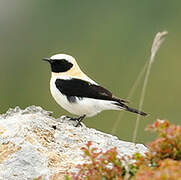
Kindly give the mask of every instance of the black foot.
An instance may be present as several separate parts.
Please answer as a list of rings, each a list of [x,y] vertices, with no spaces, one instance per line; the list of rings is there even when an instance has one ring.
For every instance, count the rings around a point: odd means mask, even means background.
[[[78,117],[76,121],[77,121],[77,125],[76,123],[75,127],[79,127],[77,126],[81,125],[82,120],[87,116],[85,115],[81,115],[83,116]]]
[[[73,121],[77,121],[78,118],[71,117],[69,116],[65,116],[66,118]]]
[[[65,117],[70,120],[75,121],[77,121],[77,124],[74,126],[76,127],[80,126],[78,125],[83,126],[81,124],[82,120],[87,116],[85,115],[83,115],[77,118],[66,116]]]

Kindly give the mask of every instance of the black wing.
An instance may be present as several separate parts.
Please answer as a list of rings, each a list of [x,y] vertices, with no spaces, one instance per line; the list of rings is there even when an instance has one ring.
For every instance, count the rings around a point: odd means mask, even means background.
[[[74,96],[82,98],[84,97],[98,99],[105,100],[109,100],[116,101],[120,103],[122,103],[127,102],[127,101],[114,97],[111,92],[104,88],[98,85],[95,85],[83,80],[79,79],[71,78],[73,79],[66,79],[68,80],[61,79],[57,79],[55,82],[56,86],[62,94],[66,95],[68,97],[74,97]]]

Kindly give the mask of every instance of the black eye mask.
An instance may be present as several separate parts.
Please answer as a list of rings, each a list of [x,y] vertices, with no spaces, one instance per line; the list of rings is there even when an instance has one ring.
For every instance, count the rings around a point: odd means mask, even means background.
[[[52,72],[57,72],[55,73],[61,72],[65,72],[72,68],[73,64],[64,59],[58,60],[53,59],[55,60],[50,60],[51,68]]]

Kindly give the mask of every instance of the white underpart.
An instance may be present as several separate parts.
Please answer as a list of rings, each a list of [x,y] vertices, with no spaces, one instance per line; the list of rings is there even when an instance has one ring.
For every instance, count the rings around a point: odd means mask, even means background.
[[[122,110],[116,105],[115,105],[113,101],[105,100],[101,100],[90,98],[84,98],[80,99],[77,97],[75,103],[70,103],[67,99],[67,97],[60,92],[57,88],[55,84],[55,82],[58,77],[52,76],[50,83],[50,87],[51,93],[54,98],[59,105],[66,110],[71,113],[79,116],[84,115],[85,115],[88,117],[94,116],[104,110]],[[72,77],[64,76],[66,77],[62,77],[59,79],[69,79]],[[93,82],[96,84],[94,81],[89,79],[89,82]]]

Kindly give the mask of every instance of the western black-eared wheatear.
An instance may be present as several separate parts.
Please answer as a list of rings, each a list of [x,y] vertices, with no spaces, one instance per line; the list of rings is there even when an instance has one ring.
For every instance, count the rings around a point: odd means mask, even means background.
[[[78,126],[82,120],[86,117],[91,117],[99,113],[104,110],[124,110],[142,115],[142,116],[146,116],[147,114],[143,112],[136,109],[130,107],[125,104],[129,102],[119,98],[115,96],[109,91],[95,82],[82,72],[76,61],[72,56],[64,54],[56,54],[49,58],[45,58],[42,60],[48,61],[51,67],[52,74],[50,82],[50,87],[51,93],[57,103],[63,108],[69,112],[80,117],[77,118],[71,118],[72,120],[76,120],[77,122],[76,126]]]

